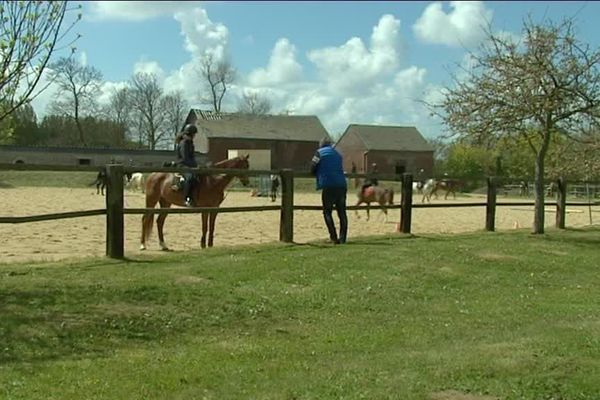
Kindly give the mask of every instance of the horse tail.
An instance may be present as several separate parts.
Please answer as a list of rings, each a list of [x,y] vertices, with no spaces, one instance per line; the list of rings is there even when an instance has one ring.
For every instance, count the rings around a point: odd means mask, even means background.
[[[154,225],[154,212],[149,212],[151,213],[147,213],[142,216],[142,242],[144,243],[149,240],[153,225]]]
[[[394,193],[393,189],[388,189],[389,197],[389,204],[391,205],[395,204],[393,202]]]

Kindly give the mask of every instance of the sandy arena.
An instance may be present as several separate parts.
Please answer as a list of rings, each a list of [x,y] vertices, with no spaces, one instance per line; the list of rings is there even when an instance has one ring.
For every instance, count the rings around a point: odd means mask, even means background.
[[[104,255],[106,246],[105,215],[99,216],[17,224],[0,224],[0,263],[53,260]],[[71,211],[105,208],[105,197],[95,194],[95,188],[72,189],[23,187],[19,188],[0,188],[1,216],[22,216]],[[279,236],[279,211],[265,211],[244,213],[226,213],[218,215],[215,236],[215,247],[272,242],[277,241]],[[414,209],[412,219],[412,234],[469,232],[483,230],[485,223],[485,207],[467,207],[463,208],[444,208]],[[200,248],[201,216],[194,214],[175,214],[168,217],[165,224],[165,241],[174,252]],[[359,211],[361,219],[357,218],[354,211],[349,211],[349,241],[358,236],[388,234],[396,232],[400,209],[389,210],[389,221],[384,223],[383,214],[378,210],[371,210],[371,220],[366,221],[365,211]],[[294,241],[300,243],[327,239],[327,233],[320,211],[294,211]],[[497,207],[496,226],[498,231],[531,227],[533,220],[533,207],[527,206]],[[141,225],[141,215],[125,215],[125,254],[130,258],[142,253],[139,249]],[[263,197],[251,197],[249,192],[237,192],[229,191],[222,207],[272,205],[270,199]],[[587,206],[567,208],[567,227],[582,227],[590,224],[590,214]],[[295,193],[295,205],[320,205],[320,193]],[[144,193],[127,191],[125,195],[125,207],[137,208],[144,207]],[[155,227],[146,254],[160,254]],[[556,220],[553,207],[545,213],[547,226],[553,226]],[[600,222],[600,207],[595,206],[591,214],[593,225]],[[483,197],[460,197],[455,202],[485,201]],[[352,189],[348,195],[348,205],[354,205],[356,197]],[[420,204],[421,196],[416,194],[412,202]],[[435,203],[451,202],[440,197]]]

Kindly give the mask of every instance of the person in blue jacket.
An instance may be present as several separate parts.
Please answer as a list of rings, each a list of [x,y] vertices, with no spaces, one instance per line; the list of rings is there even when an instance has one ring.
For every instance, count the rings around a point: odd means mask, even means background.
[[[333,148],[330,138],[324,138],[319,142],[319,147],[312,159],[311,166],[311,173],[316,176],[316,186],[317,190],[322,190],[322,202],[324,219],[332,242],[336,244],[345,243],[347,237],[348,223],[346,209],[347,184],[343,169],[342,157],[338,151]],[[339,235],[337,234],[335,225],[332,214],[334,205],[339,219],[340,226]]]

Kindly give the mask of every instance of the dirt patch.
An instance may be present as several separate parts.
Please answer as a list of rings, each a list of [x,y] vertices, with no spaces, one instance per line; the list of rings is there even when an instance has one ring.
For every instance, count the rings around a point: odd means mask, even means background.
[[[33,260],[55,260],[104,255],[106,250],[106,216],[94,216],[59,220],[16,224],[0,224],[0,264]],[[0,216],[23,216],[40,214],[105,208],[105,197],[95,194],[95,188],[0,188]],[[279,238],[279,211],[235,213],[220,214],[217,220],[215,238],[215,247],[276,242]],[[412,233],[417,235],[431,233],[452,233],[482,231],[485,225],[485,207],[466,207],[462,208],[419,208],[412,211]],[[165,226],[165,239],[168,246],[175,251],[198,249],[201,232],[201,216],[193,214],[177,214],[168,216]],[[365,211],[360,211],[360,219],[353,210],[349,212],[349,241],[358,236],[390,234],[397,232],[400,210],[389,210],[389,220],[384,222],[382,212],[372,209],[370,221],[365,220]],[[294,242],[303,243],[328,238],[321,211],[295,211],[294,216]],[[512,230],[517,224],[520,228],[531,226],[533,219],[532,207],[523,206],[518,210],[511,210],[507,207],[497,207],[496,230]],[[134,257],[140,254],[141,215],[125,215],[125,253],[127,257]],[[222,207],[272,205],[270,199],[263,197],[251,197],[249,192],[228,192]],[[295,193],[295,205],[320,205],[320,192],[307,193]],[[142,193],[127,191],[125,197],[125,208],[144,208],[145,197]],[[574,227],[590,224],[587,212],[567,214],[567,226]],[[464,202],[481,202],[483,198],[459,197],[455,200],[432,199],[432,203]],[[147,254],[160,254],[155,230],[148,245]],[[356,195],[350,190],[348,197],[348,205],[355,205]],[[553,226],[554,218],[547,214],[546,225]],[[414,196],[415,204],[420,203],[420,196]]]
[[[499,398],[485,395],[479,395],[467,394],[463,393],[453,390],[449,390],[447,391],[439,392],[431,394],[430,399],[433,400],[497,400]]]

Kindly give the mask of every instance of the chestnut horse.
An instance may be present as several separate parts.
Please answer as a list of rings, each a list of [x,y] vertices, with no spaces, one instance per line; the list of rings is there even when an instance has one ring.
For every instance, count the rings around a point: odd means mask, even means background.
[[[385,214],[385,218],[387,222],[387,209],[384,207],[387,205],[393,205],[393,197],[394,193],[392,189],[384,188],[380,186],[371,186],[357,192],[358,200],[356,206],[366,202],[367,208],[367,220],[371,219],[370,218],[370,212],[369,208],[371,202],[375,202],[379,203],[383,207],[381,211]],[[355,210],[356,217],[359,218],[358,210]]]
[[[182,190],[175,191],[171,188],[175,174],[171,173],[157,172],[150,175],[146,182],[146,208],[154,208],[158,202],[161,208],[168,208],[172,205],[184,206],[185,202]],[[192,192],[192,196],[196,207],[218,207],[225,198],[224,191],[233,179],[234,175],[225,174],[217,176],[200,176],[196,182]],[[215,222],[217,215],[216,211],[202,212],[202,228],[201,247],[206,248],[206,235],[208,229],[208,246],[212,248],[214,234]],[[248,155],[221,161],[212,166],[215,168],[249,169]],[[142,218],[141,251],[146,249],[146,241],[149,237],[152,229],[154,217],[153,212],[148,212]],[[159,213],[157,224],[159,243],[162,250],[168,250],[164,240],[163,227],[168,213]],[[247,176],[237,176],[245,187],[249,182]]]

